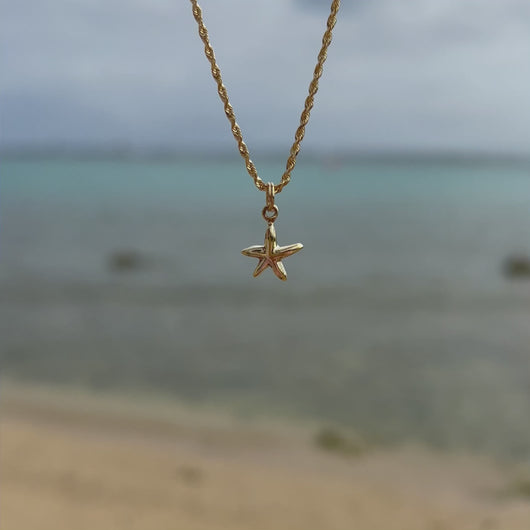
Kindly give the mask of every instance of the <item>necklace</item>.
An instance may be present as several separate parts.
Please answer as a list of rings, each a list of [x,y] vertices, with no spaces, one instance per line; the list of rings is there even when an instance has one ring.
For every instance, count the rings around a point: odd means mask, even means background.
[[[259,262],[253,274],[255,278],[269,267],[280,280],[287,280],[287,275],[282,260],[287,257],[300,251],[304,246],[300,243],[284,246],[277,245],[274,223],[278,216],[279,210],[275,202],[275,195],[281,192],[286,185],[290,182],[291,174],[295,166],[297,157],[314,102],[314,98],[318,90],[318,82],[323,72],[323,65],[327,57],[327,51],[332,39],[332,34],[340,4],[340,0],[332,0],[326,29],[322,38],[322,44],[300,118],[300,122],[295,134],[295,140],[291,147],[285,170],[278,185],[271,182],[265,183],[259,176],[257,170],[251,159],[240,128],[236,121],[235,115],[227,94],[209,37],[207,29],[203,21],[202,11],[196,0],[190,0],[194,17],[198,25],[199,35],[204,45],[205,54],[210,64],[212,75],[216,83],[219,96],[224,106],[224,110],[230,124],[232,133],[237,143],[240,155],[244,160],[247,171],[253,180],[257,189],[266,193],[266,203],[261,215],[268,225],[265,235],[264,245],[255,245],[242,250],[242,254],[249,257],[257,258]]]

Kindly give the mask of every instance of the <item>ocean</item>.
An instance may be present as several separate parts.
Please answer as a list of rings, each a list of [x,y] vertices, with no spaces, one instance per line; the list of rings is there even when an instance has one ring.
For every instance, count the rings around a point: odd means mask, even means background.
[[[530,254],[530,169],[528,164],[466,160],[325,158],[298,163],[289,185],[276,197],[280,212],[276,225],[279,244],[304,243],[304,250],[285,261],[289,280],[280,283],[269,271],[252,279],[255,261],[240,254],[242,248],[262,242],[266,225],[260,217],[265,195],[256,191],[240,160],[67,159],[3,159],[0,168],[0,352],[4,377],[166,394],[183,401],[213,403],[247,417],[262,414],[312,418],[348,424],[370,439],[388,441],[419,439],[438,446],[463,446],[511,454],[530,454],[530,281],[509,279],[502,272],[507,256]],[[283,161],[269,160],[257,167],[264,180],[279,180]]]
[[[110,280],[104,260],[114,251],[124,249],[138,250],[161,263],[135,279],[184,285],[247,281],[252,262],[241,257],[238,250],[263,239],[264,225],[260,214],[265,194],[258,193],[239,162],[207,162],[49,161],[5,161],[1,168],[3,225],[2,236],[2,272],[9,275],[96,282]],[[276,198],[281,212],[276,224],[279,242],[294,239],[304,241],[304,252],[288,261],[295,272],[289,284],[296,289],[333,284],[359,284],[374,280],[393,283],[439,282],[452,286],[488,289],[503,281],[498,269],[507,254],[528,251],[530,176],[529,167],[457,163],[346,163],[324,162],[298,165],[290,185]],[[278,179],[283,166],[269,163],[264,165],[264,180]]]

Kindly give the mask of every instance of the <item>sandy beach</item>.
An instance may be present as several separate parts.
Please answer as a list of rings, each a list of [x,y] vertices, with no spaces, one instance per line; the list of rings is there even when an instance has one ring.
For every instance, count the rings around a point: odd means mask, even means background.
[[[2,527],[10,530],[125,529],[211,529],[285,529],[444,530],[529,529],[530,501],[506,493],[515,470],[478,457],[437,453],[414,447],[386,450],[373,450],[356,458],[330,453],[316,447],[307,426],[294,427],[262,424],[247,424],[209,412],[192,411],[177,407],[136,406],[122,399],[47,388],[33,388],[10,384],[3,387],[1,431]]]

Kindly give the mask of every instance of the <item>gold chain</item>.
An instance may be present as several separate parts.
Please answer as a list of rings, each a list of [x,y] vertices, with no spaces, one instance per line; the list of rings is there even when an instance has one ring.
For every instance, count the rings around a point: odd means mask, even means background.
[[[322,38],[322,44],[314,71],[312,80],[309,87],[303,110],[300,117],[300,122],[295,134],[295,138],[286,165],[286,169],[281,178],[280,184],[274,184],[274,194],[280,193],[289,182],[296,163],[296,158],[300,150],[300,146],[305,134],[305,129],[310,117],[310,113],[314,103],[314,98],[318,90],[318,82],[323,72],[323,65],[327,57],[327,51],[332,39],[332,31],[336,23],[336,19],[340,4],[340,0],[332,0],[330,12],[327,22],[327,28]],[[259,177],[255,166],[251,159],[240,128],[236,121],[235,115],[229,100],[226,88],[223,83],[219,66],[217,65],[213,49],[210,43],[207,29],[204,24],[201,9],[196,0],[191,0],[193,14],[198,26],[199,36],[204,44],[205,54],[211,66],[212,75],[217,84],[218,93],[223,104],[225,113],[230,123],[232,133],[238,145],[240,154],[244,160],[247,170],[259,191],[267,191],[268,185]]]

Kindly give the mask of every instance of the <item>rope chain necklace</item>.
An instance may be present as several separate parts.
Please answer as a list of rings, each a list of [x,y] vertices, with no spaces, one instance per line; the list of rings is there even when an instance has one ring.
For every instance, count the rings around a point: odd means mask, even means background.
[[[304,246],[300,243],[283,246],[277,244],[276,234],[274,223],[278,216],[279,210],[275,202],[275,195],[280,193],[290,181],[292,172],[295,166],[297,157],[314,102],[314,98],[318,90],[318,83],[323,71],[323,66],[327,56],[327,51],[332,40],[332,31],[336,23],[337,14],[340,6],[340,0],[332,0],[326,29],[322,38],[322,44],[300,118],[300,122],[295,134],[295,140],[291,147],[285,170],[278,185],[271,182],[265,183],[259,176],[256,168],[251,159],[240,128],[236,121],[235,115],[222,79],[220,69],[216,62],[214,51],[210,42],[208,32],[203,20],[202,11],[196,0],[190,0],[194,17],[198,25],[198,33],[204,45],[205,54],[210,64],[212,75],[217,85],[217,90],[224,107],[224,111],[230,124],[232,133],[237,143],[240,155],[244,159],[247,172],[253,180],[257,189],[266,193],[266,203],[262,211],[262,216],[268,225],[265,235],[264,245],[255,245],[242,250],[242,254],[249,257],[257,258],[259,262],[253,274],[255,278],[269,267],[280,280],[287,280],[287,275],[282,260],[301,250]]]

